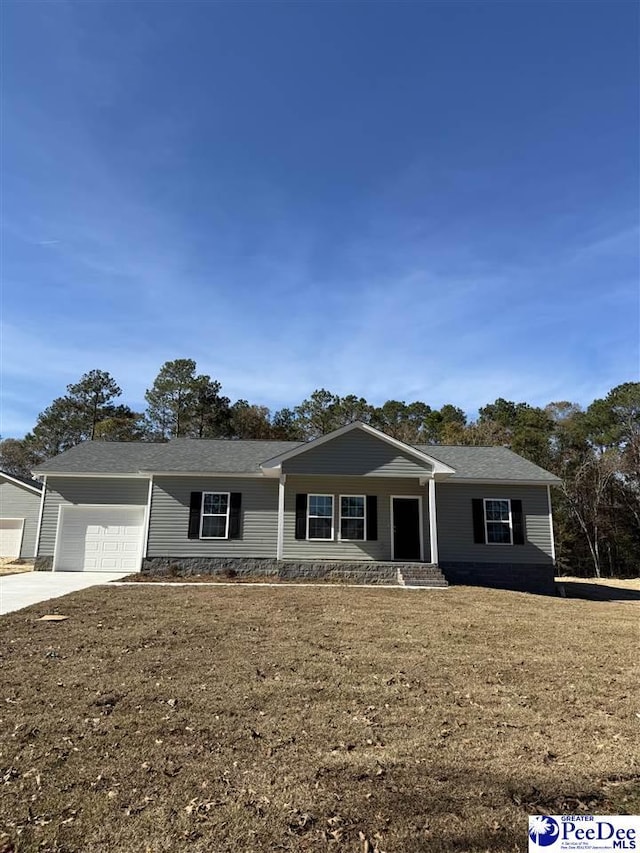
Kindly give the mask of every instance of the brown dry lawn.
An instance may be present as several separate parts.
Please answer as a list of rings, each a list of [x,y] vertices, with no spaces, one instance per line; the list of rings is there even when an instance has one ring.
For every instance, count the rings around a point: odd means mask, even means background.
[[[34,564],[34,560],[28,560],[12,558],[4,558],[0,557],[0,576],[4,576],[21,573],[33,571]]]
[[[528,813],[632,813],[640,811],[640,769],[637,653],[639,604],[583,601],[460,587],[434,591],[334,588],[161,587],[144,585],[91,589],[1,618],[0,628],[0,850],[111,853],[306,851],[414,853],[418,851],[525,851]],[[65,622],[38,622],[38,616],[57,611],[71,617]]]
[[[595,584],[603,586],[611,586],[624,589],[640,591],[640,578],[601,578],[601,579],[564,576],[556,579],[560,582],[565,582],[589,584]]]

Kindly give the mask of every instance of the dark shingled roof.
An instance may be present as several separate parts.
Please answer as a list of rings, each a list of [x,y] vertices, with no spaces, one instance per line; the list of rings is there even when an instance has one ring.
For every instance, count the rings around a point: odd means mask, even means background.
[[[454,468],[456,473],[447,478],[449,482],[458,479],[474,479],[508,481],[525,480],[554,483],[559,481],[557,477],[544,469],[527,460],[505,447],[499,446],[469,446],[419,445],[417,449]]]
[[[261,463],[304,444],[299,442],[283,441],[210,439],[181,439],[163,443],[87,441],[63,453],[35,469],[38,473],[133,474],[141,472],[228,473],[259,473]],[[420,445],[416,449],[454,468],[456,473],[448,479],[479,479],[483,480],[557,482],[556,477],[538,466],[526,460],[504,447],[495,447]]]
[[[288,450],[300,446],[301,442],[260,440],[196,439],[173,439],[166,447],[166,454],[155,470],[166,472],[183,472],[181,471],[228,473],[259,473],[261,463]]]
[[[300,442],[214,439],[192,439],[178,438],[165,443],[86,441],[44,463],[34,470],[44,473],[94,473],[129,474],[142,472],[255,473],[260,473],[260,462],[298,446]]]
[[[95,473],[126,474],[137,473],[141,468],[150,469],[156,468],[169,445],[139,442],[85,441],[49,460],[34,469],[34,473]]]

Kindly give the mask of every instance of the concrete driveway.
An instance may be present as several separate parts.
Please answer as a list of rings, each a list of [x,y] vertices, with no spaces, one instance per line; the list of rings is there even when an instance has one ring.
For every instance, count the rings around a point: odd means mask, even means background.
[[[0,615],[15,611],[28,606],[93,586],[103,584],[126,577],[131,572],[118,572],[120,573],[80,571],[76,572],[29,572],[0,577]]]

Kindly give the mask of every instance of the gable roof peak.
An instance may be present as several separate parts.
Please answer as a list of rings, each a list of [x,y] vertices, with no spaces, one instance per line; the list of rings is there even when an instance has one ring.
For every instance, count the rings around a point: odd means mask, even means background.
[[[432,466],[432,472],[446,475],[455,474],[455,469],[433,457],[421,450],[398,439],[394,438],[362,421],[354,421],[346,425],[316,438],[266,460],[260,466],[265,474],[275,475],[281,468],[282,463],[293,457],[305,453],[352,431],[357,429],[376,438],[381,441],[385,442],[400,451],[408,454]]]

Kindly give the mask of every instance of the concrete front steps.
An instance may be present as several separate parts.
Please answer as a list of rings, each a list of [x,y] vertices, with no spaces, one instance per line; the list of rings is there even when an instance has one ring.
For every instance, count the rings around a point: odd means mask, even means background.
[[[397,579],[399,585],[407,587],[421,587],[440,588],[447,587],[448,583],[444,575],[438,567],[432,564],[418,563],[410,563],[397,566]]]

